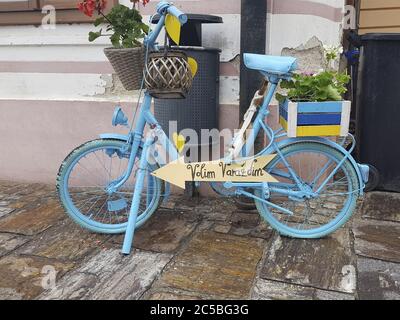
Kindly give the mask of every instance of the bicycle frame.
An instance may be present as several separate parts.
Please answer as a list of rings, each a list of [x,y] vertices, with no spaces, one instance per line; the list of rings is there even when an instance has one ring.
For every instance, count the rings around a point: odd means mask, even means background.
[[[151,108],[152,97],[146,91],[144,100],[139,109],[139,116],[136,123],[135,129],[129,133],[129,143],[132,144],[130,153],[128,166],[126,172],[118,179],[110,184],[107,190],[111,193],[116,191],[120,187],[127,181],[132,173],[135,160],[140,147],[143,147],[143,154],[148,153],[148,148],[157,140],[167,153],[169,161],[173,161],[179,159],[179,154],[173,143],[167,136],[152,113]],[[248,139],[243,147],[241,151],[243,158],[249,157],[253,147],[256,137],[262,128],[270,139],[270,144],[257,155],[254,156],[276,153],[282,159],[290,174],[289,178],[286,174],[280,176],[293,179],[296,183],[297,189],[302,191],[288,190],[288,184],[282,183],[272,183],[270,189],[274,192],[289,196],[301,198],[305,195],[316,197],[317,193],[312,193],[308,190],[305,190],[304,186],[293,169],[286,160],[280,150],[280,145],[276,142],[276,138],[282,136],[278,134],[281,130],[275,132],[264,123],[270,112],[269,106],[276,89],[278,83],[272,83],[262,105],[259,110],[255,119],[253,128]],[[319,187],[318,192],[320,192],[350,155],[349,152],[332,172]],[[149,138],[147,149],[145,150],[146,143],[143,143],[144,135],[144,131],[147,124],[156,134]],[[234,187],[239,187],[248,188],[249,184],[234,183]],[[317,176],[321,177],[329,165],[325,165]],[[156,159],[160,165],[166,164],[160,159]],[[260,184],[254,184],[254,188],[259,188]]]

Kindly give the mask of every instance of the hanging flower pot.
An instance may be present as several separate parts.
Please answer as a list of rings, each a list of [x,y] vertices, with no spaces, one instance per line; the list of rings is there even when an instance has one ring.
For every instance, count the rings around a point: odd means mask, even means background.
[[[108,48],[104,49],[104,52],[111,64],[115,71],[123,86],[127,90],[135,90],[140,89],[142,83],[144,63],[145,56],[145,52],[143,47],[139,47],[135,48],[124,48],[120,49],[116,48]]]
[[[95,12],[98,14],[98,18],[94,21],[94,26],[101,29],[89,33],[89,41],[91,42],[102,36],[109,36],[113,47],[104,49],[104,52],[122,83],[126,90],[131,90],[140,89],[142,82],[145,56],[144,52],[144,48],[140,40],[144,38],[150,29],[146,24],[142,22],[142,17],[136,7],[137,3],[147,4],[150,0],[131,0],[135,4],[132,8],[119,4],[113,7],[109,13],[105,14],[103,12],[106,6],[106,0],[83,0],[78,4],[78,8],[86,15],[92,17]]]

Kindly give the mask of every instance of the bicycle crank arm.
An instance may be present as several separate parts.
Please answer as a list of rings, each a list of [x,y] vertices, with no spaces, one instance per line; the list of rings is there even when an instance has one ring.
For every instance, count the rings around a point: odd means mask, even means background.
[[[239,195],[243,195],[254,199],[262,202],[269,206],[274,208],[290,216],[293,216],[293,212],[282,207],[272,203],[264,199],[258,197],[248,192],[241,190],[237,190],[237,194]]]

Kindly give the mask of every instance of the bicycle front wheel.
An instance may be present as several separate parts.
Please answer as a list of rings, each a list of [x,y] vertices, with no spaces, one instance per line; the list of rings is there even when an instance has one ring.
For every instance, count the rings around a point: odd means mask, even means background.
[[[271,192],[268,201],[290,210],[294,215],[289,215],[269,206],[261,201],[255,201],[260,215],[274,228],[284,235],[299,238],[320,238],[333,232],[345,224],[354,212],[359,192],[359,185],[356,171],[350,161],[346,160],[333,176],[320,191],[317,196],[309,199],[298,199]],[[310,142],[303,142],[289,145],[281,149],[284,157],[303,185],[311,191],[316,192],[330,176],[337,166],[343,159],[344,155],[335,149],[320,143]],[[282,183],[288,189],[295,191],[300,191],[286,165],[280,157],[276,156],[272,162],[264,169]],[[255,195],[264,199],[262,192],[258,190]],[[275,185],[271,183],[271,187]]]
[[[76,222],[85,228],[98,233],[116,234],[125,232],[132,200],[136,178],[136,173],[141,153],[141,148],[137,153],[134,166],[128,180],[117,190],[111,194],[105,190],[109,184],[122,176],[128,167],[130,148],[126,149],[126,142],[118,140],[106,139],[101,139],[88,142],[77,148],[65,159],[60,168],[57,179],[57,188],[60,200],[67,214]],[[157,169],[157,165],[149,165],[144,184],[144,188],[141,195],[136,227],[140,227],[154,212],[159,206],[162,187],[162,181],[149,174]]]

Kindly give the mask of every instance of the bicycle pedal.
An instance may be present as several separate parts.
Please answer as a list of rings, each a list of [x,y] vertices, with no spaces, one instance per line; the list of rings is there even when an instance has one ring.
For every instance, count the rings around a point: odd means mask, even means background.
[[[119,200],[112,201],[108,201],[107,205],[110,212],[114,212],[119,211],[126,208],[128,205],[127,201],[124,199],[117,199]]]

